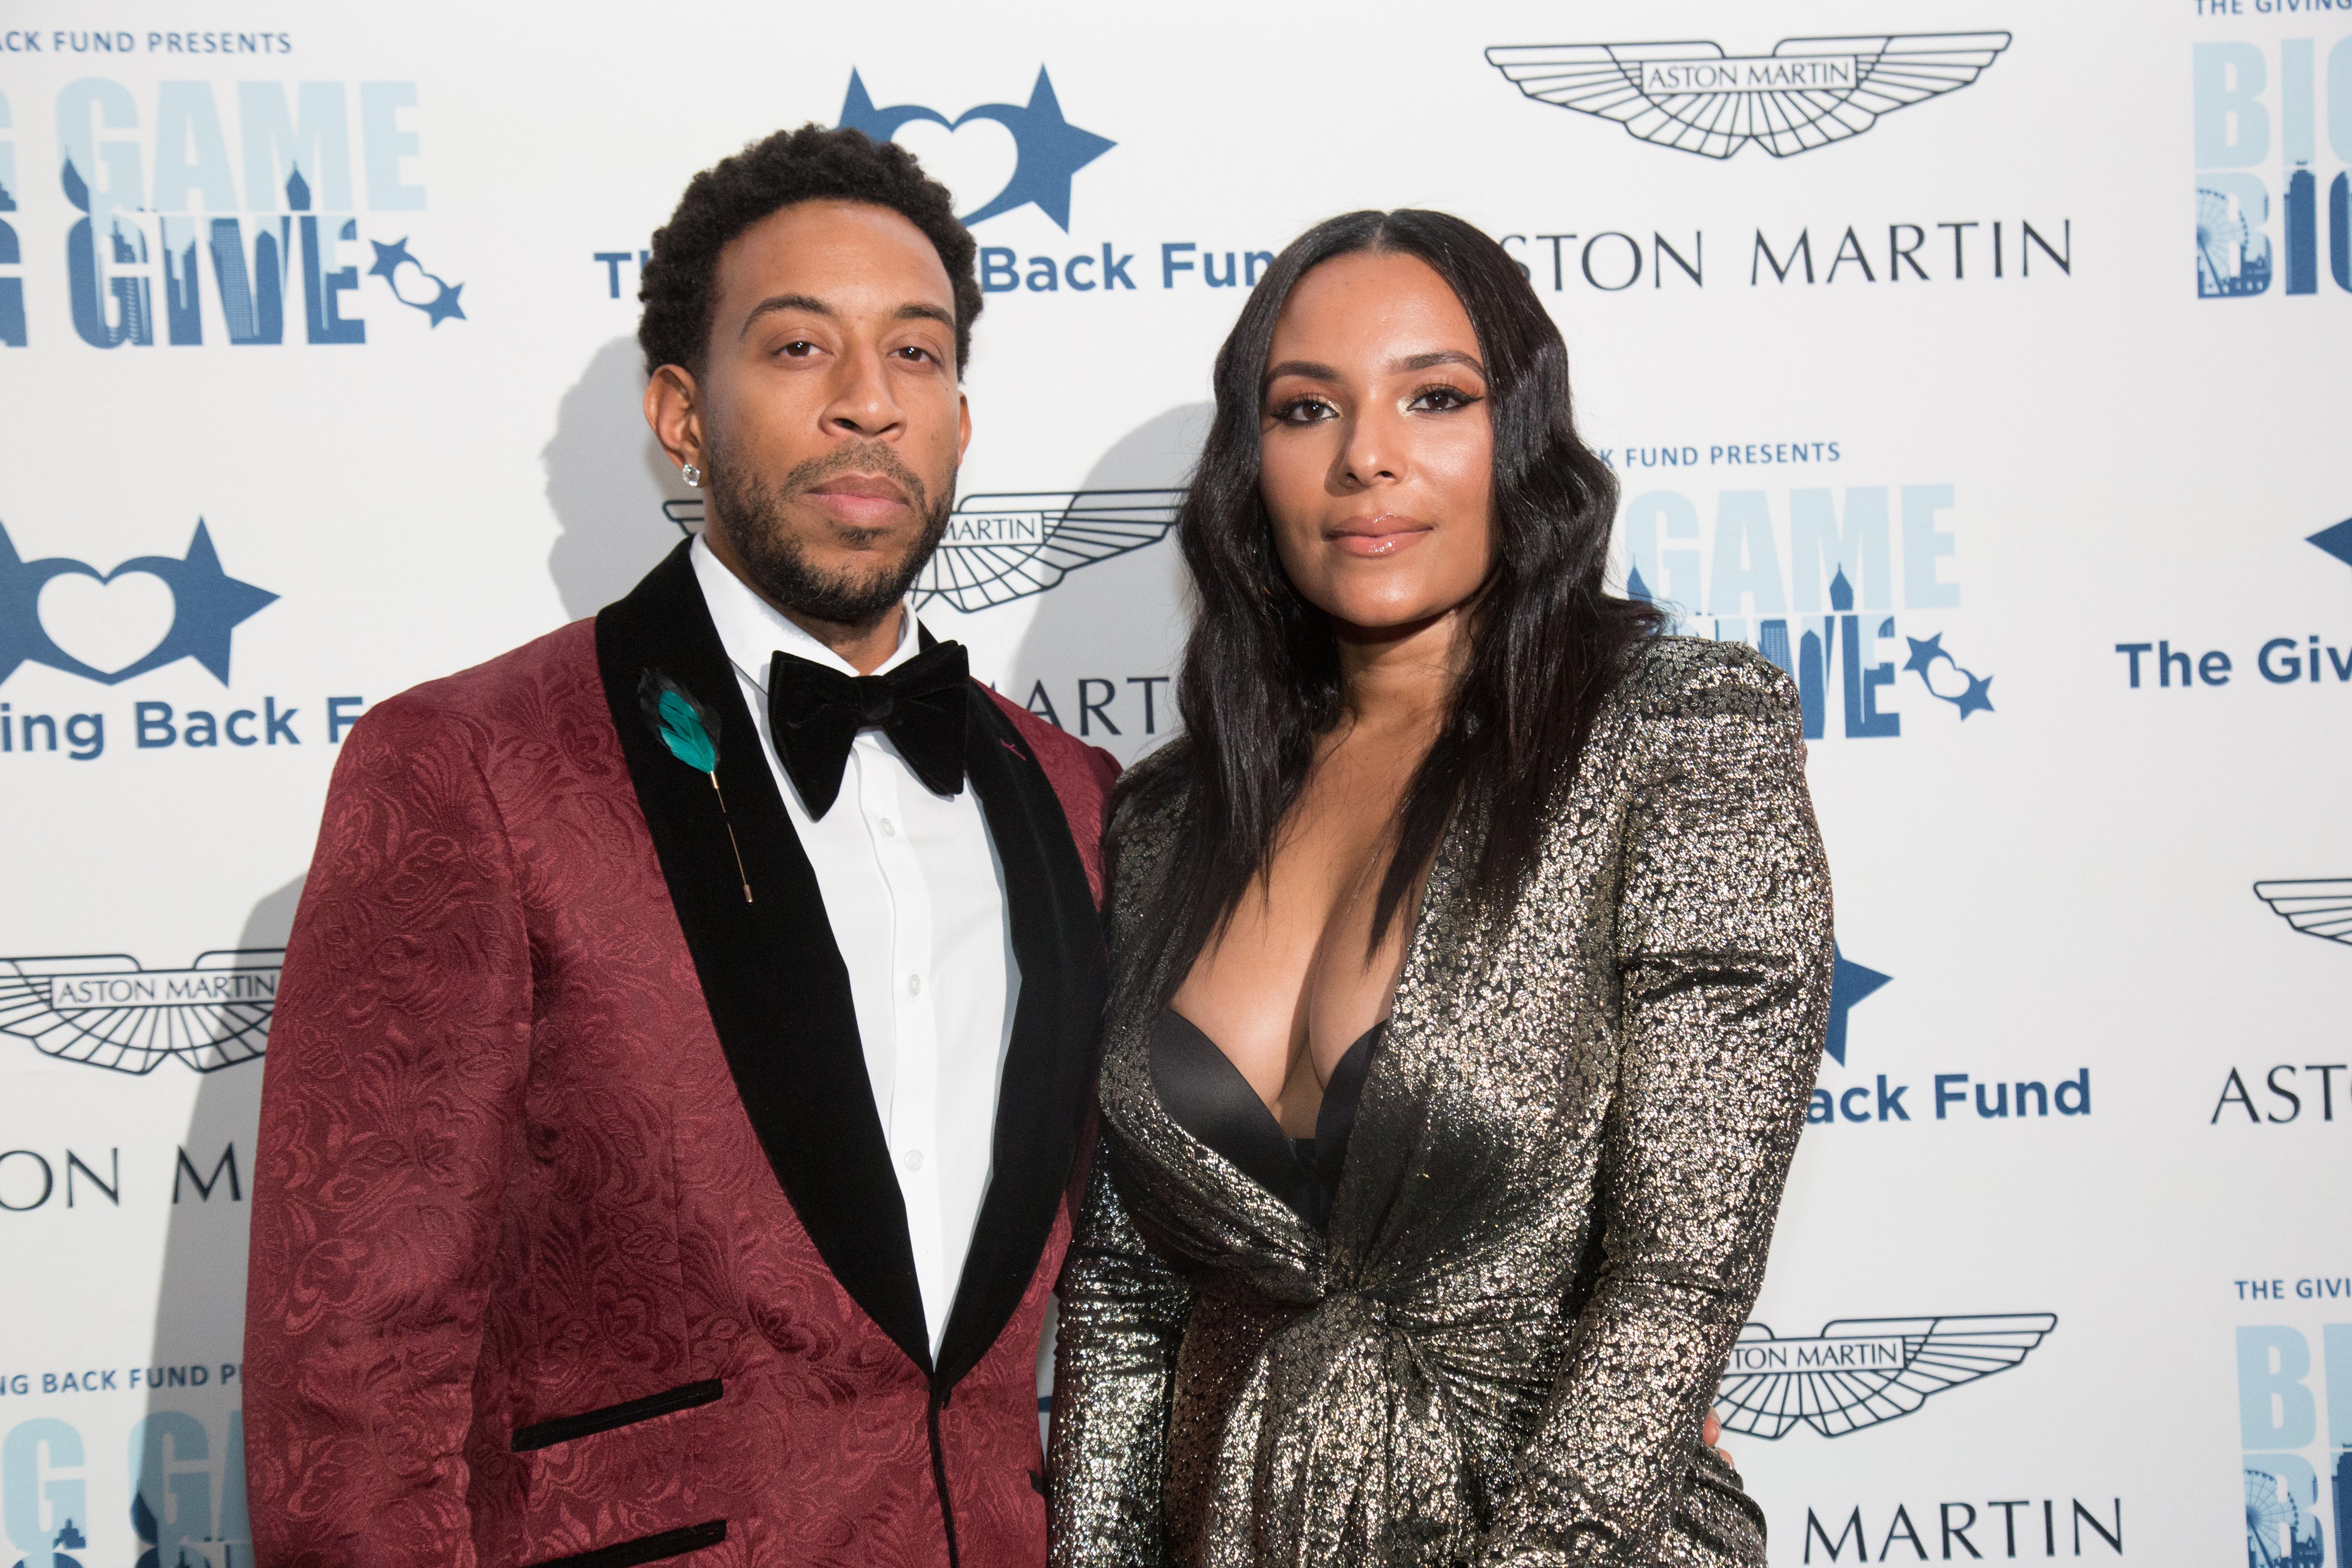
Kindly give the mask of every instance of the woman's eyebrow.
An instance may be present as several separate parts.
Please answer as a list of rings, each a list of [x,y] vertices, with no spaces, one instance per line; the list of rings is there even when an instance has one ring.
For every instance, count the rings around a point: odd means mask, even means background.
[[[1444,364],[1459,364],[1471,369],[1482,378],[1486,378],[1484,367],[1475,356],[1457,351],[1435,351],[1404,357],[1391,362],[1392,370],[1402,373],[1413,373]]]
[[[1261,382],[1262,388],[1282,376],[1294,375],[1318,380],[1335,381],[1340,379],[1339,374],[1334,367],[1317,362],[1292,360],[1279,363],[1269,367]]]
[[[1475,356],[1460,351],[1432,351],[1391,360],[1389,368],[1393,373],[1411,374],[1446,364],[1458,364],[1470,369],[1483,379],[1487,377],[1484,366]],[[1281,377],[1293,375],[1316,380],[1335,381],[1342,378],[1333,366],[1318,362],[1291,359],[1270,366],[1261,383],[1262,388]]]

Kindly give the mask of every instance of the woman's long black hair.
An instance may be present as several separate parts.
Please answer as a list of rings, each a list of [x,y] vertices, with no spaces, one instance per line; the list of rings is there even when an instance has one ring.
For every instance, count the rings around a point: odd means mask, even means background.
[[[1216,357],[1214,418],[1176,526],[1198,599],[1177,688],[1187,740],[1160,783],[1187,795],[1170,871],[1147,902],[1138,952],[1175,957],[1169,990],[1272,858],[1280,826],[1305,782],[1318,738],[1342,717],[1338,644],[1326,616],[1299,595],[1279,565],[1260,488],[1263,382],[1276,321],[1297,281],[1328,259],[1368,251],[1423,259],[1450,285],[1474,327],[1486,374],[1493,435],[1493,562],[1470,623],[1468,658],[1439,734],[1407,790],[1374,913],[1374,946],[1403,907],[1459,804],[1480,837],[1466,889],[1474,907],[1493,918],[1507,913],[1538,858],[1546,814],[1568,787],[1600,706],[1626,669],[1629,652],[1664,619],[1650,605],[1609,595],[1602,585],[1618,489],[1607,466],[1580,440],[1573,423],[1565,344],[1524,274],[1497,243],[1465,221],[1435,211],[1354,212],[1322,222],[1288,246],[1256,286]]]

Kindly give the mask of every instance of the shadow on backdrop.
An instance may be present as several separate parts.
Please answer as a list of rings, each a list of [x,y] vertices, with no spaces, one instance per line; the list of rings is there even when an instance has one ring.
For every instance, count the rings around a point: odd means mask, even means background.
[[[1043,679],[1059,723],[1072,733],[1131,761],[1168,738],[1176,721],[1171,685],[1138,685],[1145,678],[1173,675],[1189,626],[1186,577],[1172,533],[1142,549],[1078,568],[1038,597],[1037,607],[1013,658],[1006,695],[1028,701]],[[1206,437],[1214,405],[1197,402],[1168,408],[1113,443],[1090,468],[1080,491],[1180,490],[1188,481]],[[1083,700],[1116,689],[1097,711],[1085,711]]]
[[[583,618],[625,595],[683,536],[663,511],[663,502],[694,499],[646,425],[641,407],[646,381],[635,339],[615,339],[600,348],[559,405],[555,432],[541,455],[546,476],[545,492],[561,531],[549,556],[549,572],[568,616]]]
[[[153,1335],[141,1377],[146,1414],[131,1432],[132,1524],[144,1548],[133,1568],[246,1568],[251,1562],[239,1405],[248,1226],[262,1063],[256,1058],[203,1073],[174,1163]],[[276,964],[286,943],[304,882],[299,876],[255,904],[235,945],[255,968]],[[159,1065],[158,1073],[187,1070],[177,1061]]]

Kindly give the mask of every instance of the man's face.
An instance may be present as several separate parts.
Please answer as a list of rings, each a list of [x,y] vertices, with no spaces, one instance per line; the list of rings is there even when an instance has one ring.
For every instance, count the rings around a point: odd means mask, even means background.
[[[904,595],[942,535],[971,422],[956,377],[953,288],[934,247],[898,213],[863,204],[824,199],[784,208],[741,233],[722,250],[707,365],[672,434],[654,414],[666,445],[705,469],[711,492],[711,546],[724,562],[778,606],[820,620],[853,626],[874,623]]]

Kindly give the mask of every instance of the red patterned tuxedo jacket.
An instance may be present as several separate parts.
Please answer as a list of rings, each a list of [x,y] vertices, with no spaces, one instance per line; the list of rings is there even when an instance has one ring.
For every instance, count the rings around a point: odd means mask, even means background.
[[[863,1060],[847,977],[815,884],[682,548],[619,604],[484,666],[382,703],[346,739],[286,963],[267,1063],[253,1219],[245,1389],[250,1510],[260,1563],[280,1564],[785,1564],[1042,1565],[1046,1545],[1034,1372],[1043,1311],[1064,1250],[1104,984],[1097,837],[1114,762],[973,687],[966,763],[1003,868],[1021,984],[982,1213],[936,1365],[929,1349],[900,1198]],[[754,900],[747,903],[711,781],[666,751],[638,710],[637,684],[647,668],[672,679],[719,716],[719,775]]]

